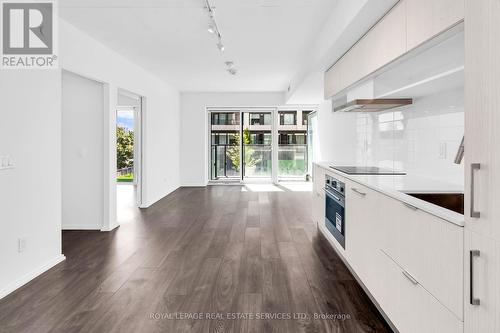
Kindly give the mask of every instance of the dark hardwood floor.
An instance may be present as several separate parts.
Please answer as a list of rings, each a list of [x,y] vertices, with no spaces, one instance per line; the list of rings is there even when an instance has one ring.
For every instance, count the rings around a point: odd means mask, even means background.
[[[257,192],[243,189],[239,186],[213,186],[205,188],[181,188],[148,209],[140,211],[132,207],[121,207],[120,212],[121,227],[112,232],[63,232],[63,252],[68,259],[0,301],[0,332],[346,332],[387,332],[391,331],[342,262],[319,233],[311,219],[311,192],[297,192],[285,191]],[[315,319],[314,314],[330,315],[328,319]]]

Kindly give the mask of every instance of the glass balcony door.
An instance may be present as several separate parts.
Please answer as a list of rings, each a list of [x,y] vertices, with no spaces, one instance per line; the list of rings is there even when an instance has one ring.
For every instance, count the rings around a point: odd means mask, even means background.
[[[242,112],[242,127],[241,131],[242,139],[242,155],[243,166],[242,181],[261,180],[271,180],[273,167],[272,146],[273,143],[272,138],[274,115],[271,110],[267,111],[254,110]]]
[[[312,151],[311,147],[312,131],[312,110],[297,108],[266,108],[256,108],[234,109],[221,108],[221,110],[209,110],[210,156],[210,181],[271,181],[275,183],[279,181],[298,180],[305,180],[311,171]]]
[[[308,136],[308,116],[312,110],[305,110],[301,108],[287,108],[289,109],[279,108],[278,115],[279,122],[277,126],[278,147],[277,160],[278,171],[277,178],[278,181],[294,180],[305,180],[308,173],[309,165]]]
[[[236,111],[212,111],[209,113],[210,149],[210,181],[240,181],[241,177],[241,142],[240,138],[241,126],[241,114],[239,110]]]

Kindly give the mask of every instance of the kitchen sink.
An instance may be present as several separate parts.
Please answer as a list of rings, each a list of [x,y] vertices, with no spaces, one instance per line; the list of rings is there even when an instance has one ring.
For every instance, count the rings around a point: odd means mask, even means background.
[[[406,193],[406,194],[419,199],[436,205],[445,208],[463,215],[464,213],[464,193]]]

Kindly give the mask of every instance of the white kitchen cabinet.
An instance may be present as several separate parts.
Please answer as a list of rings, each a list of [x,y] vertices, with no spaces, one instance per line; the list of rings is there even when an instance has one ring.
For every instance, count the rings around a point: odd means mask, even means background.
[[[390,319],[393,324],[398,328],[401,326],[401,312],[406,310],[401,308],[400,303],[401,297],[400,293],[401,291],[399,285],[401,281],[401,269],[381,250],[375,250],[374,253],[375,257],[375,261],[378,265],[378,268],[376,284],[371,292],[385,313]]]
[[[500,113],[498,109],[500,104],[500,17],[500,0],[465,0],[465,6],[465,164],[466,168],[465,189],[465,215],[466,243],[464,255],[466,268],[465,273],[465,281],[466,299],[464,303],[465,311],[465,333],[500,333],[500,207],[499,203],[500,193],[500,150],[498,146],[500,139]],[[469,256],[471,250],[480,250],[480,256],[473,259],[473,295],[481,300],[477,305],[470,304],[470,287]],[[475,169],[472,165],[480,165]]]
[[[375,190],[345,178],[333,172],[334,177],[345,183],[346,195],[346,251],[335,246],[340,255],[344,257],[359,278],[395,326],[402,332],[457,332],[463,332],[463,318],[464,286],[463,282],[464,262],[463,254],[464,250],[463,228],[415,208]],[[323,229],[327,236],[328,232]]]
[[[470,333],[475,333],[500,332],[500,289],[499,285],[500,277],[500,242],[494,240],[488,237],[483,236],[467,230],[465,236],[466,253],[465,262],[466,271],[465,279],[466,293],[465,332]],[[471,304],[471,297],[479,300],[479,304],[475,305]],[[471,251],[479,251],[477,255],[473,255],[471,260]],[[472,277],[472,295],[471,292],[471,275]],[[472,261],[472,272],[470,265]]]
[[[325,178],[325,174],[324,170],[316,165],[314,165],[313,182],[313,196],[312,203],[313,201],[312,213],[313,221],[317,223],[324,223],[325,209],[325,198],[323,190]]]
[[[375,249],[380,249],[418,280],[423,287],[459,318],[463,320],[463,228],[446,221],[377,192],[372,191],[371,195],[374,199],[366,200],[366,206],[360,206],[362,202],[356,202],[358,210],[364,213],[351,213],[365,219],[364,224],[368,230],[369,235],[363,235],[362,241],[355,240],[355,243],[359,243],[359,248],[363,247],[362,242],[366,242],[366,246],[371,246],[371,249],[355,249],[353,259],[360,262],[361,270],[368,270],[370,274],[368,280],[377,280],[377,274],[370,257],[366,256],[364,260],[357,258]],[[358,235],[364,233],[357,230],[363,223],[355,221],[356,226],[350,226],[353,222],[351,218],[347,223],[348,227],[353,228]],[[371,236],[373,238],[364,241]]]
[[[444,306],[431,294],[413,277],[388,256],[381,251],[378,252],[381,274],[381,283],[379,287],[379,303],[399,331],[405,333],[459,333],[463,332],[463,322]]]
[[[342,73],[343,67],[344,69],[343,62],[343,58],[341,58],[335,65],[325,72],[324,83],[324,94],[325,100],[335,95],[343,89]]]
[[[402,55],[406,52],[406,18],[405,1],[401,1],[389,12],[364,36],[333,66],[325,73],[325,100],[331,97]]]
[[[371,73],[388,64],[402,55],[407,52],[406,43],[406,0],[399,2],[389,13],[372,28],[366,42],[367,45],[360,56],[366,63],[365,68],[366,74]]]
[[[358,184],[351,182],[346,182],[346,252],[349,258],[351,265],[368,289],[372,289],[376,283],[376,275],[378,272],[376,258],[377,253],[373,250],[378,248],[379,244],[379,238],[378,233],[383,230],[378,224],[381,220],[377,199],[381,196],[378,193]]]
[[[500,75],[500,0],[489,0],[475,1],[467,0],[466,5],[465,46],[466,59],[465,70],[465,110],[465,143],[466,187],[465,200],[466,228],[496,240],[500,240],[500,205],[498,204],[500,196],[500,150],[498,145],[500,141]],[[480,164],[480,169],[472,171],[472,165],[476,163]],[[471,216],[473,211],[480,212],[480,217]]]
[[[461,319],[463,318],[463,228],[393,199],[387,198],[387,204],[383,206],[385,211],[390,212],[386,217],[390,225],[384,244],[391,244],[383,250],[389,255],[403,268],[418,280],[432,294],[442,303],[452,311]]]
[[[407,34],[407,50],[411,50],[421,44],[441,33],[464,19],[464,0],[406,0]]]

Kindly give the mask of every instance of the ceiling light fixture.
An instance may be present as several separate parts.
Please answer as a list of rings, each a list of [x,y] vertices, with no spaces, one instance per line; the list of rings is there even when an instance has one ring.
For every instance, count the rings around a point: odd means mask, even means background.
[[[225,47],[222,41],[222,35],[217,24],[215,16],[215,8],[211,5],[209,0],[205,0],[206,7],[209,17],[209,23],[207,31],[211,34],[215,34],[217,38],[216,46],[222,54],[225,50]],[[232,75],[237,75],[237,70],[234,66],[234,62],[230,61],[225,62],[227,68],[225,69]]]
[[[222,52],[223,52],[225,48],[222,42],[222,36],[216,21],[215,16],[215,11],[214,13],[215,8],[210,4],[209,0],[205,0],[206,6],[206,8],[208,12],[210,22],[208,28],[208,32],[216,35],[218,40],[217,44],[216,44],[218,49]]]
[[[220,40],[216,45],[220,52],[224,52],[225,48],[225,47]]]
[[[230,74],[235,75],[237,74],[237,70],[234,65],[234,62],[230,61],[227,61],[225,62],[227,69],[226,69]]]
[[[207,29],[210,34],[214,34],[216,33],[216,29],[214,25],[213,24],[209,24],[208,29]]]

